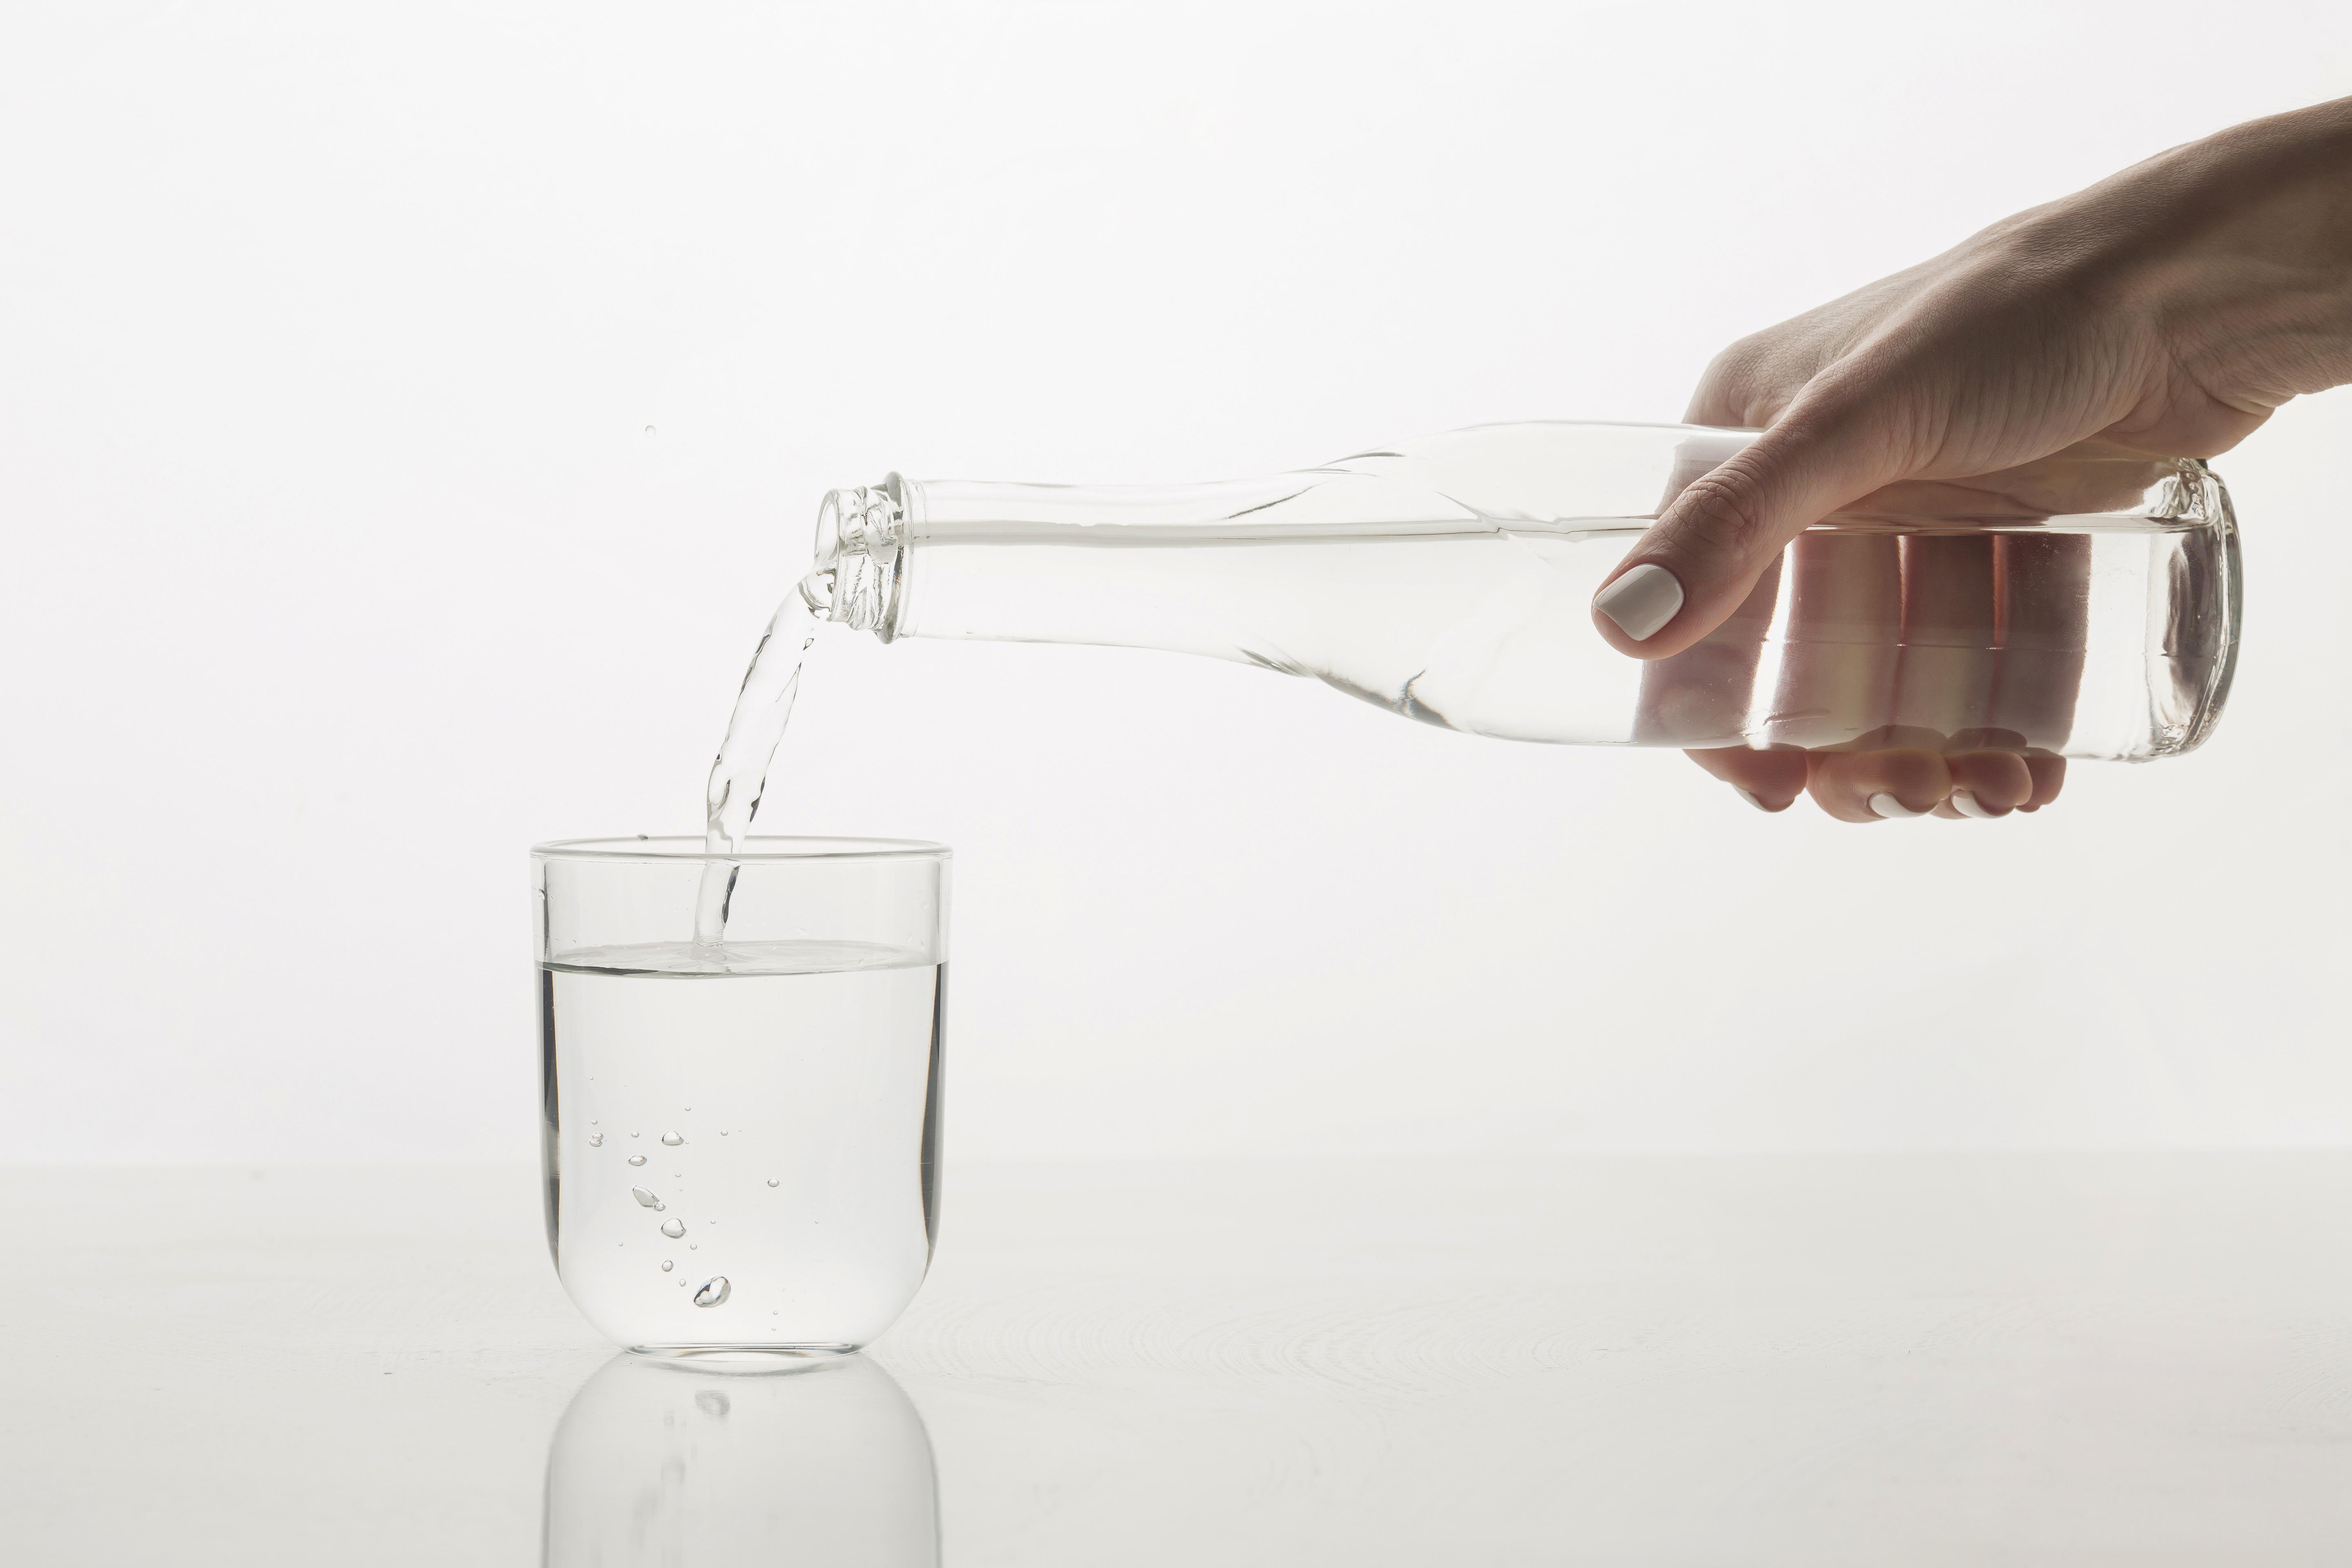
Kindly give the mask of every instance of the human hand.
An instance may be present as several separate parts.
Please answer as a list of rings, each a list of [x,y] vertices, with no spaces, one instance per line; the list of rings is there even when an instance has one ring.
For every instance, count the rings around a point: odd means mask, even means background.
[[[2003,539],[1916,539],[1832,553],[1830,535],[1790,542],[1826,514],[1893,488],[2023,468],[2081,442],[2152,458],[2209,457],[2231,447],[2290,396],[2352,380],[2352,99],[2236,128],[2152,159],[2075,195],[2003,221],[1944,255],[1731,346],[1708,368],[1687,415],[1694,423],[1765,428],[1765,435],[1676,496],[1595,597],[1595,625],[1620,652],[1675,666],[1709,658],[1706,644],[1780,570],[1814,583],[1824,605],[1855,597],[1901,617],[1900,643],[1916,644],[1910,620],[1964,630],[2013,598],[2031,605],[2053,644],[2063,641],[2068,562],[2001,550]],[[1774,811],[1807,790],[1835,817],[1999,815],[2047,804],[2063,780],[2063,764],[2000,722],[1944,730],[1927,722],[1819,748],[1694,752],[1700,764]],[[1925,704],[1986,675],[1979,658],[1927,658]],[[2042,710],[2059,700],[2063,668],[2040,670]]]
[[[2092,541],[2081,533],[1990,531],[1896,532],[1846,526],[1801,535],[1765,573],[1748,601],[1717,630],[1682,653],[1644,665],[1636,738],[1660,745],[1744,733],[1750,744],[1690,751],[1693,759],[1762,810],[1779,812],[1807,793],[1832,817],[1858,823],[1899,816],[1997,817],[2045,805],[2058,795],[2084,664]],[[1760,690],[1769,699],[1769,716],[1752,720],[1747,710]]]

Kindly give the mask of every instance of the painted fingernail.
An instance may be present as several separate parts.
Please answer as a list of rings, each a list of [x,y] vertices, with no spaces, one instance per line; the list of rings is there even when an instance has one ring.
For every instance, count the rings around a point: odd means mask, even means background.
[[[1949,799],[1953,807],[1963,816],[1971,818],[1990,820],[2008,814],[2006,812],[1994,812],[1984,807],[1969,790],[1954,790]]]
[[[1593,600],[1593,608],[1606,616],[1634,641],[1646,641],[1675,616],[1685,600],[1681,584],[1670,572],[1653,563],[1643,563],[1624,574],[1600,592]]]
[[[1772,809],[1765,805],[1755,794],[1744,788],[1734,786],[1737,794],[1750,805],[1759,810],[1770,814]]]
[[[1909,819],[1923,816],[1928,813],[1909,809],[1895,796],[1889,793],[1879,793],[1869,797],[1868,804],[1872,811],[1882,819]]]

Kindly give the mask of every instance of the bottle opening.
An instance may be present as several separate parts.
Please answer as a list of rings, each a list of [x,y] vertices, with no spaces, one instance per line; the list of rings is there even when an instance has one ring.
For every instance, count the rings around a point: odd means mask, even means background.
[[[814,532],[812,569],[800,584],[801,596],[810,609],[826,620],[872,631],[887,642],[894,634],[904,555],[904,481],[893,473],[881,485],[829,490],[821,503]]]

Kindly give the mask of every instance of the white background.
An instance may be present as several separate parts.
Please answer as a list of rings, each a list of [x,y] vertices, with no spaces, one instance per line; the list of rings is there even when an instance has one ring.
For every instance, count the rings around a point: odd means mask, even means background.
[[[1234,6],[12,5],[0,32],[0,1160],[520,1157],[530,1149],[533,1069],[525,846],[542,837],[695,828],[701,778],[758,628],[801,564],[818,494],[881,476],[1181,480],[1280,469],[1402,436],[1507,417],[1671,418],[1716,348],[2156,150],[2251,116],[2352,91],[2352,12],[2332,4],[1272,5]],[[1404,723],[1312,684],[1174,655],[824,639],[764,827],[941,837],[958,847],[950,1145],[964,1155],[2283,1144],[2352,1139],[2352,1043],[2344,1026],[2348,395],[2295,405],[2221,464],[2248,527],[2248,636],[2232,710],[2206,752],[2147,769],[2078,766],[2061,807],[2032,820],[1839,826],[1805,811],[1767,820],[1676,756],[1518,747]]]

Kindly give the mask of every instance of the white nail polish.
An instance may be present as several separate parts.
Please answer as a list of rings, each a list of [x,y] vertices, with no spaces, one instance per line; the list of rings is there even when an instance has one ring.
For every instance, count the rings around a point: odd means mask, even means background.
[[[1955,790],[1950,796],[1950,801],[1955,809],[1965,816],[1977,819],[1994,819],[2000,815],[1988,810],[1980,805],[1971,792],[1964,790]]]
[[[1755,795],[1747,789],[1734,786],[1737,794],[1748,804],[1759,810],[1770,814],[1770,809]]]
[[[1868,805],[1873,812],[1881,818],[1895,820],[1917,818],[1928,814],[1909,809],[1895,796],[1889,793],[1879,793],[1869,797]]]
[[[1664,567],[1646,563],[1629,571],[1601,591],[1593,600],[1593,607],[1610,619],[1634,641],[1646,641],[1673,619],[1684,604],[1684,590],[1676,578]]]

